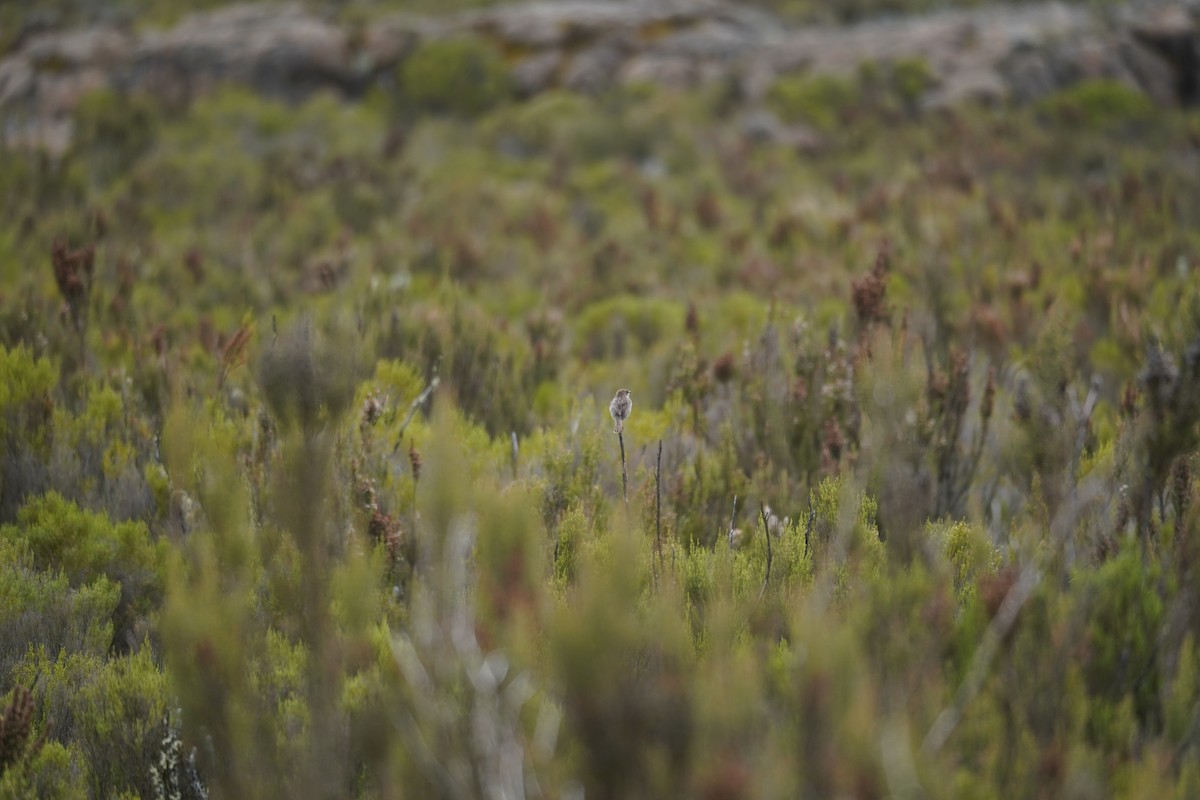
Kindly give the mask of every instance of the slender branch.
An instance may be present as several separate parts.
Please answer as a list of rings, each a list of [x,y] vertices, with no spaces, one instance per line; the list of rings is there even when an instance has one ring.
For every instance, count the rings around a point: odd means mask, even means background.
[[[241,326],[231,337],[221,350],[219,357],[219,368],[217,382],[218,391],[223,389],[230,373],[236,368],[244,364],[247,359],[246,350],[252,335],[251,329],[247,326]]]
[[[966,706],[980,690],[1001,643],[1014,626],[1019,612],[1041,579],[1041,572],[1035,568],[1029,568],[1022,571],[1018,579],[1007,593],[974,655],[966,678],[955,695],[954,702],[939,714],[922,744],[922,751],[931,755],[938,752],[961,721]]]
[[[661,533],[661,472],[662,440],[660,439],[658,443],[655,477],[655,488],[656,492],[655,505],[655,538],[659,561],[660,573],[665,572],[665,562],[663,556]]]
[[[402,442],[403,434],[418,410],[440,384],[440,377],[434,376],[430,383],[410,405],[409,413],[403,421],[396,435],[396,442],[393,448],[393,455],[397,452]]]
[[[809,512],[804,533],[804,556],[808,557],[810,550],[810,537],[813,527],[815,519],[815,511],[810,498]]]
[[[622,431],[618,432],[620,448],[622,487],[623,499],[626,505],[628,504],[627,491],[627,474],[626,457]]]
[[[1173,754],[1173,759],[1176,764],[1184,757],[1188,749],[1193,745],[1200,734],[1200,702],[1193,705],[1193,713],[1191,723],[1176,747]]]
[[[1078,491],[1078,474],[1087,441],[1087,436],[1090,429],[1090,421],[1098,401],[1101,387],[1099,376],[1093,375],[1090,381],[1089,391],[1081,407],[1073,386],[1069,387],[1069,396],[1076,425],[1075,449],[1072,454],[1069,475],[1070,487],[1068,498],[1070,504],[1075,504]],[[1065,541],[1066,559],[1068,566],[1075,562],[1075,544],[1073,538],[1067,537]]]
[[[734,525],[736,517],[738,496],[735,494],[733,498],[732,510],[727,535],[729,547],[732,548],[733,544]]]
[[[977,471],[985,449],[990,420],[984,418],[971,452],[968,456],[968,462],[963,471],[963,475],[956,476],[954,494],[949,505],[951,509],[959,507],[971,486],[973,477]]]
[[[417,529],[417,503],[418,487],[422,464],[422,459],[420,453],[416,449],[414,444],[410,441],[409,458],[412,477],[413,489],[413,496],[411,526],[411,535],[415,540]]]
[[[1071,475],[1073,481],[1077,476],[1079,467],[1086,444],[1091,420],[1099,398],[1100,380],[1098,376],[1093,376],[1090,382],[1089,391],[1082,406],[1080,408],[1072,385],[1070,394],[1076,425],[1075,451],[1073,455]]]
[[[763,585],[763,591],[765,591],[769,583],[771,572],[773,553],[770,528],[765,506],[760,500],[760,514],[764,527],[764,532],[766,540],[767,553],[767,557],[765,573]]]
[[[511,431],[511,438],[512,466],[512,475],[514,483],[518,477],[518,453],[519,453],[517,432]]]
[[[928,755],[936,754],[948,740],[961,721],[967,706],[980,691],[1003,642],[1016,624],[1020,611],[1042,579],[1042,573],[1034,563],[1027,563],[1021,569],[1017,579],[1006,594],[974,654],[966,676],[955,695],[953,702],[940,713],[923,741],[921,750]],[[1107,488],[1100,477],[1091,477],[1080,487],[1073,489],[1067,502],[1060,508],[1050,526],[1050,553],[1058,554],[1073,532],[1080,513],[1086,506],[1106,494]]]

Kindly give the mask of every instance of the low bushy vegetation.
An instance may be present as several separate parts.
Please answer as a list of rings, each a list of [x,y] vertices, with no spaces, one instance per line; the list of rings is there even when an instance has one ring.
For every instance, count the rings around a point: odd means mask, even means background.
[[[224,89],[172,114],[143,99],[97,94],[81,106],[76,146],[59,161],[0,152],[0,769],[0,797],[833,797],[1194,797],[1200,794],[1200,514],[1196,485],[1200,384],[1200,116],[1154,107],[1110,84],[1084,85],[1031,108],[919,111],[909,102],[926,74],[915,62],[848,79],[785,78],[769,95],[777,114],[820,129],[816,150],[747,139],[735,97],[634,87],[597,97],[554,92],[519,102],[477,44],[444,42],[410,63],[394,88],[355,105],[320,97],[293,107]],[[635,405],[619,441],[605,408],[616,388],[631,388]]]

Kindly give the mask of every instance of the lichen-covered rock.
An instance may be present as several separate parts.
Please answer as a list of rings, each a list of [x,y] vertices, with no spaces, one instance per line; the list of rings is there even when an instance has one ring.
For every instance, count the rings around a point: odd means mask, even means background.
[[[1131,38],[1159,57],[1160,62],[1155,65],[1153,77],[1147,79],[1146,84],[1152,97],[1159,99],[1164,90],[1180,102],[1193,104],[1200,101],[1200,2],[1193,1],[1187,6],[1169,5],[1138,13],[1129,8],[1125,15],[1125,23]],[[1161,71],[1164,61],[1167,71]]]
[[[133,42],[127,35],[108,28],[86,30],[39,34],[31,37],[19,52],[0,61],[0,140],[10,144],[43,147],[53,152],[63,152],[70,144],[72,133],[70,115],[84,94],[106,86],[112,69],[121,62]]]
[[[515,91],[522,96],[531,96],[552,87],[565,58],[558,50],[550,49],[525,58],[512,69],[512,78]]]
[[[751,142],[776,144],[792,148],[799,152],[812,152],[820,149],[822,142],[821,135],[808,126],[797,124],[788,125],[783,122],[771,111],[764,109],[755,109],[742,115],[739,120],[739,127],[743,136]]]
[[[273,97],[299,99],[325,87],[352,91],[357,82],[346,32],[293,6],[240,5],[210,13],[191,15],[170,31],[147,33],[140,39],[124,69],[120,70],[120,81],[130,89],[145,89],[183,101],[219,82],[236,82]]]
[[[639,34],[652,38],[659,31],[682,28],[721,13],[725,7],[715,0],[656,0],[644,3],[625,3],[608,0],[570,0],[566,2],[540,2],[506,5],[463,16],[460,23],[462,28],[486,34],[514,46],[534,49],[555,48],[570,48],[614,37],[628,37]]]
[[[628,46],[619,42],[605,42],[586,49],[574,55],[564,71],[561,84],[568,89],[586,92],[597,92],[609,87],[613,82],[628,53]]]

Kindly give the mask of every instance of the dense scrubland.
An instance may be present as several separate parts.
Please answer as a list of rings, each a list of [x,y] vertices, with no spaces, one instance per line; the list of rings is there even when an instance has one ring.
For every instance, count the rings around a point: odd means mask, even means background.
[[[1086,83],[1028,107],[917,112],[920,62],[866,68],[853,78],[786,76],[769,93],[773,113],[809,128],[802,149],[749,137],[738,95],[718,85],[688,95],[632,86],[596,97],[554,92],[514,102],[496,54],[466,41],[429,43],[361,104],[322,97],[290,107],[227,88],[183,109],[101,92],[81,104],[73,149],[59,161],[27,152],[0,152],[0,797],[81,797],[1180,797],[1200,797],[1200,504],[1195,502],[1200,383],[1200,115],[1158,107],[1118,84]],[[635,408],[619,443],[605,408],[618,386],[632,389]]]

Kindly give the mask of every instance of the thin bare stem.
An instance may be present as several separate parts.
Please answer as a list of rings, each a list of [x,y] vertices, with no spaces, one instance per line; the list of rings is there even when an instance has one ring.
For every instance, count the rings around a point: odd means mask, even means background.
[[[738,496],[735,493],[733,499],[731,515],[727,535],[728,544],[731,549],[733,545],[734,527],[736,517]]]
[[[815,511],[810,498],[809,512],[804,533],[804,556],[808,557],[810,550],[810,539],[815,519]]]
[[[962,719],[966,708],[980,691],[1003,642],[1016,624],[1020,611],[1042,579],[1042,573],[1035,563],[1028,563],[1021,568],[1017,579],[1006,594],[974,654],[966,676],[955,695],[953,702],[940,713],[924,739],[921,750],[928,755],[934,755],[944,746]],[[1105,494],[1108,488],[1099,477],[1086,478],[1081,491],[1073,489],[1069,501],[1059,510],[1051,524],[1051,553],[1059,553],[1073,532],[1080,513],[1085,507]]]
[[[623,499],[626,504],[628,503],[627,490],[627,472],[626,457],[623,436],[623,431],[618,432],[620,448],[622,487]]]
[[[417,411],[426,401],[433,392],[440,385],[440,378],[435,376],[430,383],[410,405],[409,413],[401,424],[396,436],[396,442],[393,448],[393,455],[397,452],[401,444],[403,435],[407,427],[411,422]]]
[[[416,449],[414,444],[410,442],[409,457],[413,486],[413,499],[411,513],[411,521],[410,536],[415,538],[417,534],[417,505],[418,487],[423,461],[420,453]]]
[[[771,572],[773,553],[769,521],[764,503],[760,502],[760,514],[764,528],[764,534],[766,539],[767,557],[763,587],[763,591],[765,591],[769,583]]]
[[[661,438],[658,442],[655,477],[656,500],[655,505],[655,535],[656,547],[658,554],[660,573],[665,571],[665,562],[663,556],[661,533],[661,471],[662,441]]]
[[[519,453],[517,432],[513,431],[511,433],[512,472],[512,476],[514,483],[518,477],[518,453]]]
[[[1003,640],[1011,630],[1022,607],[1042,578],[1039,569],[1030,567],[1021,571],[1018,579],[1007,593],[974,655],[966,678],[957,691],[954,702],[939,714],[924,740],[922,750],[928,754],[936,754],[949,738],[961,720],[966,706],[979,691]]]
[[[247,356],[247,347],[252,336],[252,330],[247,326],[241,326],[233,335],[222,349],[219,358],[219,367],[217,383],[218,390],[222,390],[231,371],[246,362]]]

